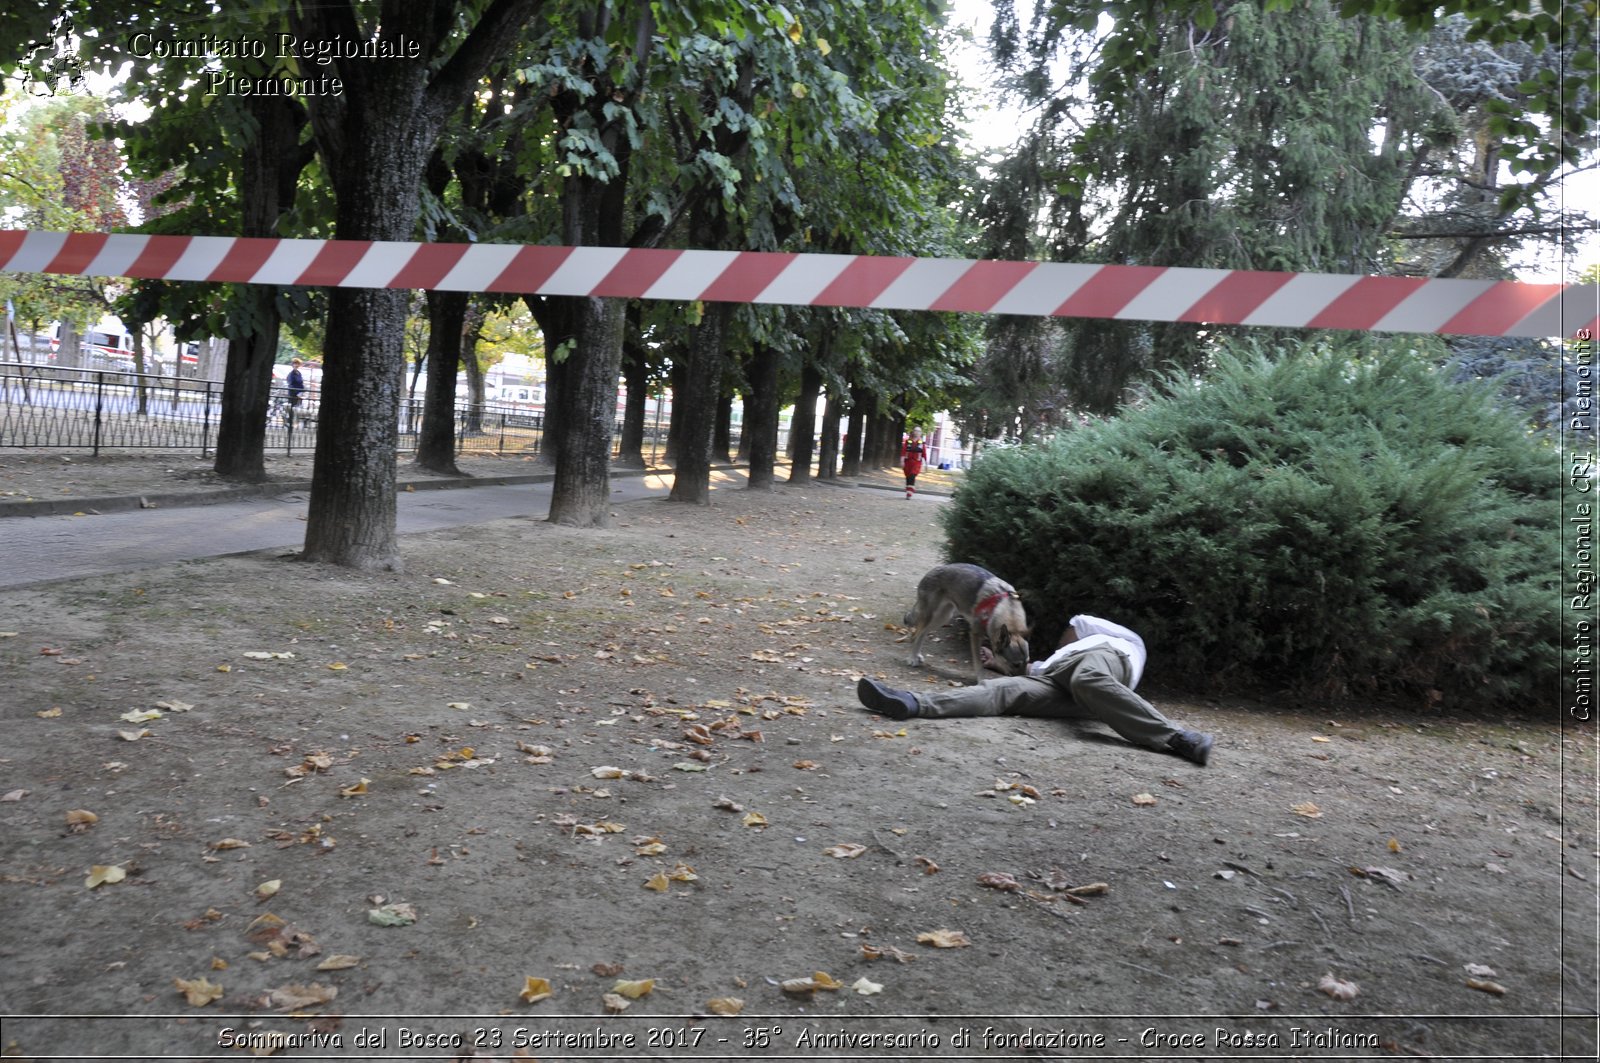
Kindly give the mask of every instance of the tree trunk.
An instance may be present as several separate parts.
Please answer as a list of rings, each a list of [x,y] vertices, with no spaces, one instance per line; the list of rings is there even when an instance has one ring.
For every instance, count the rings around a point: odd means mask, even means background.
[[[817,478],[823,480],[835,480],[838,476],[839,440],[839,429],[842,416],[842,401],[840,396],[830,390],[827,399],[820,433]]]
[[[437,4],[384,4],[377,36],[390,43],[402,37],[418,45],[418,58],[341,59],[338,67],[344,94],[306,97],[316,136],[337,203],[335,235],[342,240],[406,241],[413,237],[420,212],[422,174],[445,123],[473,94],[492,61],[510,49],[517,34],[538,6],[538,0],[489,0],[451,52],[446,39],[463,27],[441,15],[449,10]],[[331,290],[316,452],[304,558],[364,570],[401,569],[396,528],[395,474],[399,403],[404,381],[404,327],[410,294],[406,291],[338,288]],[[308,39],[348,38],[359,28],[353,3],[328,1],[290,8],[289,25]]]
[[[724,360],[723,342],[732,311],[731,303],[706,303],[701,322],[692,330],[681,390],[675,392],[674,412],[679,418],[681,434],[677,446],[671,501],[709,504],[710,478],[714,425]]]
[[[548,521],[559,524],[595,528],[608,526],[610,499],[609,461],[615,423],[617,387],[627,306],[626,300],[591,297],[573,297],[576,310],[574,324],[575,349],[567,360],[561,386],[561,432]]]
[[[212,469],[221,477],[244,482],[260,482],[266,479],[265,460],[266,416],[271,394],[273,365],[276,358],[278,338],[277,288],[270,286],[250,286],[240,291],[239,300],[251,309],[243,311],[259,324],[253,333],[227,342],[216,454]]]
[[[81,353],[81,337],[76,325],[65,317],[60,323],[58,334],[58,343],[53,361],[56,366],[64,368],[74,368],[82,365]]]
[[[809,361],[802,370],[799,396],[796,403],[791,428],[791,448],[792,466],[788,483],[804,483],[810,481],[815,441],[815,409],[822,385],[822,377],[819,369]]]
[[[211,381],[226,377],[226,370],[231,351],[231,341],[221,337],[209,337],[198,345],[197,363],[193,373],[196,378]],[[267,377],[270,381],[270,363]],[[273,352],[273,361],[277,353]]]
[[[616,462],[620,467],[645,468],[647,464],[643,456],[643,448],[648,392],[648,371],[647,352],[637,335],[638,315],[638,302],[632,302],[628,312],[628,328],[623,343],[622,374],[626,391],[626,399],[619,453]]]
[[[223,478],[258,483],[266,478],[264,458],[267,416],[280,327],[276,286],[240,286],[237,297],[245,308],[234,320],[247,323],[248,334],[235,337],[228,349],[214,469]],[[241,232],[244,237],[275,237],[279,219],[292,204],[296,180],[311,156],[298,143],[307,118],[299,104],[282,97],[249,97],[248,107],[255,124],[255,134],[242,151],[240,172]]]
[[[862,466],[863,440],[867,402],[865,391],[857,385],[850,389],[850,405],[843,456],[842,475],[852,477],[860,475]]]
[[[562,437],[561,424],[562,396],[567,375],[566,355],[556,356],[572,338],[575,300],[563,297],[530,297],[523,301],[536,320],[543,335],[545,352],[545,405],[541,418],[538,460],[541,465],[555,467]]]
[[[404,375],[404,327],[410,295],[406,290],[337,288],[330,291],[324,372],[304,558],[364,570],[401,570],[396,530],[395,478],[399,405]],[[407,89],[420,94],[425,70],[410,79],[396,77],[395,93],[377,91],[352,98],[335,188],[338,239],[403,241],[410,238],[420,209],[420,181],[437,129],[414,129],[417,101],[388,98]],[[407,118],[395,129],[394,115]]]
[[[769,490],[774,486],[779,416],[779,353],[770,347],[761,343],[752,353],[749,365],[749,390],[746,396],[741,446],[749,464],[748,488]]]
[[[685,386],[685,372],[689,355],[686,342],[681,338],[673,345],[668,380],[668,388],[674,399],[672,406],[667,416],[667,437],[665,445],[666,462],[675,464],[682,432],[682,414],[684,407],[679,398]]]
[[[467,398],[463,429],[469,434],[478,434],[485,431],[484,414],[486,403],[486,372],[477,354],[478,339],[481,334],[482,319],[475,316],[469,306],[468,321],[463,330],[460,354],[460,369],[465,373],[467,384]],[[453,393],[450,400],[455,401]]]
[[[732,443],[732,409],[734,397],[732,390],[722,390],[716,401],[711,457],[713,461],[726,465],[732,463],[731,451]]]
[[[461,342],[470,294],[456,291],[429,291],[425,293],[429,320],[429,337],[425,360],[429,367],[415,463],[418,467],[449,475],[462,475],[456,464],[455,392],[461,355]]]

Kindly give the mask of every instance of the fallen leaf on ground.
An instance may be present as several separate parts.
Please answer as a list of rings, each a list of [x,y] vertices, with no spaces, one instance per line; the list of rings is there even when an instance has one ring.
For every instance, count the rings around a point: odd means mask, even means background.
[[[858,843],[841,843],[822,850],[825,854],[838,859],[849,859],[858,857],[867,851],[867,847]]]
[[[231,837],[227,837],[211,844],[210,848],[214,850],[221,851],[250,847],[250,843],[241,839]]]
[[[316,970],[323,971],[340,970],[355,967],[361,962],[360,957],[346,954],[335,954],[328,957],[316,966]]]
[[[282,884],[282,880],[269,880],[258,885],[254,891],[255,895],[259,901],[265,901],[269,899],[280,891]]]
[[[1010,874],[998,872],[985,872],[977,876],[978,885],[1007,892],[1019,892],[1022,888],[1021,884]]]
[[[162,718],[163,714],[157,710],[131,710],[118,718],[131,723],[142,723]]]
[[[182,713],[190,711],[194,708],[194,705],[174,699],[164,701],[156,702],[156,708],[178,713]]]
[[[914,858],[914,862],[922,867],[923,873],[926,875],[936,874],[941,870],[939,865],[930,858],[920,855]]]
[[[1151,794],[1146,792],[1133,795],[1132,802],[1135,806],[1147,807],[1156,805],[1159,801]]]
[[[22,800],[31,792],[25,789],[16,789],[6,793],[4,796],[0,796],[0,802],[17,802]]]
[[[628,778],[631,773],[619,767],[611,766],[598,766],[591,769],[590,775],[598,779],[621,779]]]
[[[625,1011],[630,1005],[630,1001],[620,995],[613,993],[605,993],[602,997],[602,1002],[607,1010],[615,1013]]]
[[[129,742],[136,742],[145,737],[150,737],[153,733],[147,729],[142,729],[136,732],[129,730],[119,730],[117,733],[122,740]]]
[[[1062,891],[1069,895],[1078,897],[1087,896],[1103,895],[1109,892],[1109,884],[1102,882],[1097,882],[1074,887],[1068,887]]]
[[[741,821],[746,827],[763,827],[768,825],[768,819],[761,813],[752,811],[746,814]]]
[[[1332,998],[1339,1001],[1351,1001],[1360,993],[1359,986],[1355,983],[1338,979],[1329,972],[1324,974],[1318,983],[1317,989]]]
[[[872,995],[881,992],[884,987],[880,984],[874,983],[862,976],[855,982],[851,984],[850,988],[860,995]]]
[[[1494,977],[1497,973],[1494,969],[1486,965],[1474,963],[1469,963],[1464,965],[1464,969],[1469,976],[1478,977]]]
[[[709,1000],[706,1006],[708,1011],[719,1016],[734,1016],[740,1014],[745,1007],[745,1003],[742,999],[735,997],[722,997]]]
[[[339,792],[339,796],[344,797],[350,797],[366,795],[368,791],[369,778],[361,778],[358,783],[348,787],[342,788]]]
[[[954,948],[971,946],[971,942],[962,931],[945,929],[941,929],[936,931],[920,933],[916,939],[918,943],[927,944],[937,948]]]
[[[83,809],[71,809],[65,815],[66,823],[70,833],[82,833],[88,830],[98,822],[99,817],[91,811]]]
[[[790,979],[780,982],[780,989],[784,992],[793,995],[806,995],[819,990],[836,991],[844,984],[825,972],[818,971],[809,977]]]
[[[664,872],[658,871],[648,879],[643,888],[659,892],[667,891],[670,887],[670,882]]]
[[[641,980],[619,980],[611,987],[611,992],[633,1000],[639,999],[651,993],[655,985],[655,979],[643,979]]]
[[[295,655],[291,652],[259,651],[249,651],[242,654],[245,658],[262,660],[281,659],[293,659]]]
[[[36,712],[35,715],[40,718],[45,719],[59,718],[63,715],[62,710],[58,707],[53,707],[50,709]]]
[[[1467,987],[1483,992],[1498,996],[1505,995],[1507,991],[1505,987],[1497,982],[1476,978],[1469,977],[1465,983]]]
[[[1291,805],[1291,811],[1298,815],[1308,818],[1320,818],[1323,814],[1322,810],[1314,803],[1307,801]]]
[[[407,903],[384,904],[368,911],[368,921],[375,925],[389,927],[409,925],[417,921],[418,915],[414,906]]]
[[[221,998],[224,992],[223,987],[209,982],[205,977],[191,980],[174,978],[174,983],[179,992],[184,995],[188,1003],[192,1006],[199,1007]]]
[[[116,865],[93,865],[85,882],[85,888],[93,889],[103,884],[113,884],[123,881],[126,877],[125,869]]]
[[[861,944],[860,949],[860,954],[863,959],[870,961],[885,958],[891,958],[900,964],[909,963],[915,960],[914,955],[891,945],[883,944]]]
[[[525,980],[525,985],[519,995],[521,1000],[525,1003],[532,1004],[550,997],[553,993],[550,982],[544,978],[528,976]]]

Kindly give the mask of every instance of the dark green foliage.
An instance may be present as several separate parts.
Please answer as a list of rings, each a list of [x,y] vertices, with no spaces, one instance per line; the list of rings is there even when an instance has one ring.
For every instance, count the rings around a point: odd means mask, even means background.
[[[1539,705],[1556,683],[1559,599],[1555,510],[1560,468],[1554,451],[1530,438],[1516,417],[1496,408],[1485,388],[1456,384],[1401,342],[1364,339],[1280,357],[1223,355],[1203,383],[1169,379],[1167,395],[1142,408],[1065,433],[1044,446],[991,450],[977,463],[944,516],[951,558],[983,564],[1023,589],[1035,627],[1036,656],[1054,646],[1069,615],[1082,610],[1140,629],[1150,645],[1152,675],[1224,687],[1274,682],[1317,697],[1357,693]]]

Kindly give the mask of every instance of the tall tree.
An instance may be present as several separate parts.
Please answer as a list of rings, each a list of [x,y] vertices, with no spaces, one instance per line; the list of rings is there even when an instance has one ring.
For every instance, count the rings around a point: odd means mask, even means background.
[[[343,94],[306,97],[312,126],[336,198],[336,237],[345,240],[408,240],[419,219],[423,171],[448,118],[465,105],[492,62],[509,48],[541,0],[492,0],[486,5],[448,0],[327,0],[293,10],[290,22],[301,38],[311,41],[373,42],[385,55],[337,59],[331,66],[343,84]],[[322,382],[322,404],[304,557],[360,569],[401,568],[396,532],[395,467],[404,360],[401,339],[408,295],[402,290],[337,288],[329,296],[329,344]]]
[[[1009,0],[1000,4],[993,47],[1013,92],[1037,108],[1038,120],[993,176],[981,207],[990,255],[1117,263],[1360,273],[1461,271],[1485,249],[1472,235],[1532,233],[1545,176],[1523,180],[1510,198],[1482,167],[1515,137],[1489,120],[1470,116],[1472,93],[1447,94],[1439,85],[1477,78],[1479,94],[1517,96],[1534,107],[1529,82],[1502,67],[1498,85],[1465,62],[1459,31],[1453,45],[1441,28],[1432,60],[1425,60],[1422,35],[1396,18],[1352,12],[1385,9],[1383,4],[1345,4],[1345,18],[1331,0],[1146,3],[1142,0],[1039,3],[1026,29]],[[1020,389],[993,397],[1018,411],[1021,423],[1045,424],[1067,404],[1102,412],[1118,405],[1159,367],[1197,371],[1225,329],[1077,320],[1061,323],[997,324],[987,382],[1015,379]],[[1480,211],[1472,227],[1436,224],[1426,216],[1453,199]],[[1464,129],[1472,127],[1492,147],[1473,164],[1459,162]],[[1448,255],[1424,256],[1429,238],[1457,238]],[[1042,374],[1022,362],[999,367],[1006,354],[1037,360],[1043,351]],[[1397,234],[1417,240],[1396,254]],[[1505,212],[1527,211],[1522,225]]]

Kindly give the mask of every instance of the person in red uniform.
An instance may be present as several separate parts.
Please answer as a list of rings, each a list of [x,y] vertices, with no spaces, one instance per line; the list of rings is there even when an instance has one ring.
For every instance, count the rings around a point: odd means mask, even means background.
[[[922,437],[921,430],[913,427],[903,447],[902,466],[906,480],[906,498],[910,499],[914,496],[916,478],[921,471],[927,455],[927,449]]]

